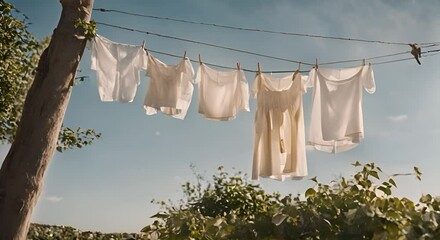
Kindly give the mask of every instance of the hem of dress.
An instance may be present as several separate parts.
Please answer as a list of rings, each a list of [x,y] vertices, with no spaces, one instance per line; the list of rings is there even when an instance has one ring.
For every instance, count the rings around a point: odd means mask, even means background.
[[[301,180],[308,176],[308,173],[303,174],[291,173],[285,173],[287,174],[273,175],[259,175],[258,177],[254,178],[251,179],[254,180],[259,180],[260,176],[262,178],[267,178],[280,181],[291,180]]]

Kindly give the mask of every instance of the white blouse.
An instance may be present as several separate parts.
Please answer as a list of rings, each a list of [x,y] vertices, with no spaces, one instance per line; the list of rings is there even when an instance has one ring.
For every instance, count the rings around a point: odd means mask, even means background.
[[[222,120],[224,121],[234,119],[240,110],[249,111],[249,87],[244,72],[241,70],[236,70],[227,72],[223,72],[212,69],[202,63],[199,68],[197,73],[196,80],[199,84],[198,86],[199,96],[199,113],[203,114],[207,119],[216,120]]]
[[[376,90],[374,76],[372,66],[359,66],[361,67],[335,69],[318,67],[311,70],[309,76],[307,87],[314,87],[310,128],[308,144],[313,145],[317,150],[334,153],[346,151],[355,147],[361,140],[364,136],[362,105],[362,87],[371,95]]]

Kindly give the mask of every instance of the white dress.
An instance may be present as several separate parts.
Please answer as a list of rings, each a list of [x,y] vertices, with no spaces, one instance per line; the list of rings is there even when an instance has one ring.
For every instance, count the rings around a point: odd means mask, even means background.
[[[199,100],[199,113],[203,114],[207,119],[224,121],[234,119],[240,110],[249,111],[249,89],[247,81],[243,71],[236,70],[227,72],[222,72],[210,68],[202,63],[199,67],[196,78],[196,82],[198,82]]]
[[[109,101],[132,102],[135,96],[137,89],[137,87],[140,83],[140,78],[139,74],[140,70],[147,68],[147,63],[146,52],[141,46],[137,46],[117,43],[111,41],[101,36],[98,35],[88,42],[88,48],[91,49],[91,69],[96,70],[98,87],[99,94],[101,101]]]
[[[362,86],[370,94],[375,93],[375,87],[374,74],[371,66],[362,66],[353,68],[334,69],[318,67],[311,70],[307,82],[307,87],[314,87],[310,128],[308,144],[314,146],[317,150],[334,153],[346,151],[355,147],[361,140],[364,136],[362,105]]]
[[[255,119],[255,127],[254,150],[252,179],[258,179],[259,176],[280,180],[287,178],[299,178],[307,176],[307,165],[305,143],[304,122],[302,100],[302,95],[306,90],[299,72],[281,78],[277,78],[262,74],[258,74],[254,82],[253,94],[257,99],[257,109]]]
[[[194,71],[190,61],[188,58],[182,59],[181,62],[176,65],[167,65],[157,59],[149,53],[148,56],[148,67],[146,75],[150,78],[148,89],[144,102],[144,106],[147,115],[153,115],[160,111],[167,115],[171,116],[178,119],[184,119],[190,104],[194,88],[192,82],[194,75]]]

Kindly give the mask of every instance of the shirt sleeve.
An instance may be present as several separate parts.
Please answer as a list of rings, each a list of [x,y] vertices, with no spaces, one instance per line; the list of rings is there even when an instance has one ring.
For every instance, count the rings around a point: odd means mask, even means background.
[[[87,40],[86,44],[86,48],[89,50],[93,49],[92,48],[92,41],[94,40],[90,39],[88,40]]]
[[[196,84],[200,84],[202,77],[202,69],[203,65],[199,65],[196,75],[196,76],[193,83]]]
[[[240,87],[241,97],[240,101],[241,101],[240,105],[241,109],[243,109],[249,112],[250,111],[249,102],[249,88],[247,80],[243,71],[241,69],[238,73]]]
[[[187,58],[186,60],[185,58],[184,74],[185,78],[187,78],[192,84],[194,81],[194,76],[195,74],[194,69],[190,60]]]
[[[374,73],[371,65],[370,65],[363,71],[367,71],[364,74],[362,82],[363,82],[363,86],[366,91],[370,94],[372,94],[376,91],[376,87],[375,82]]]
[[[305,89],[314,87],[314,83],[316,76],[316,69],[314,68],[312,68],[309,73],[308,78],[307,76],[303,76],[303,81],[304,87]]]
[[[251,95],[253,98],[257,98],[258,93],[261,79],[262,78],[258,75],[260,74],[256,74],[254,81],[253,80],[253,85]]]
[[[97,38],[96,37],[92,39],[87,41],[86,45],[87,49],[91,50],[91,67],[89,67],[93,70],[97,70],[97,52],[96,47],[95,45],[97,44],[96,41]]]
[[[142,48],[141,49],[139,52],[139,57],[138,55],[139,61],[139,68],[142,69],[146,70],[148,66],[148,59],[146,51]]]
[[[154,59],[153,59],[154,57],[150,54],[152,53],[147,52],[147,62],[148,68],[146,70],[146,76],[151,78],[152,76],[152,72],[154,67],[155,69],[156,65],[155,63],[154,65]]]

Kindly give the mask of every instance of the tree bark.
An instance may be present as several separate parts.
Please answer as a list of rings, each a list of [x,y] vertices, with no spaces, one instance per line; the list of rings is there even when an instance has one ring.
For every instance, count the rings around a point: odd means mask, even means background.
[[[33,209],[42,190],[44,174],[54,153],[58,137],[72,89],[72,83],[75,77],[76,71],[85,47],[86,40],[78,37],[83,33],[74,27],[75,21],[79,19],[89,22],[93,4],[93,0],[60,0],[62,7],[62,13],[58,24],[54,32],[50,43],[41,56],[34,81],[26,97],[22,117],[13,143],[0,169],[0,239],[8,240],[12,239],[17,240],[26,239],[29,227]]]

